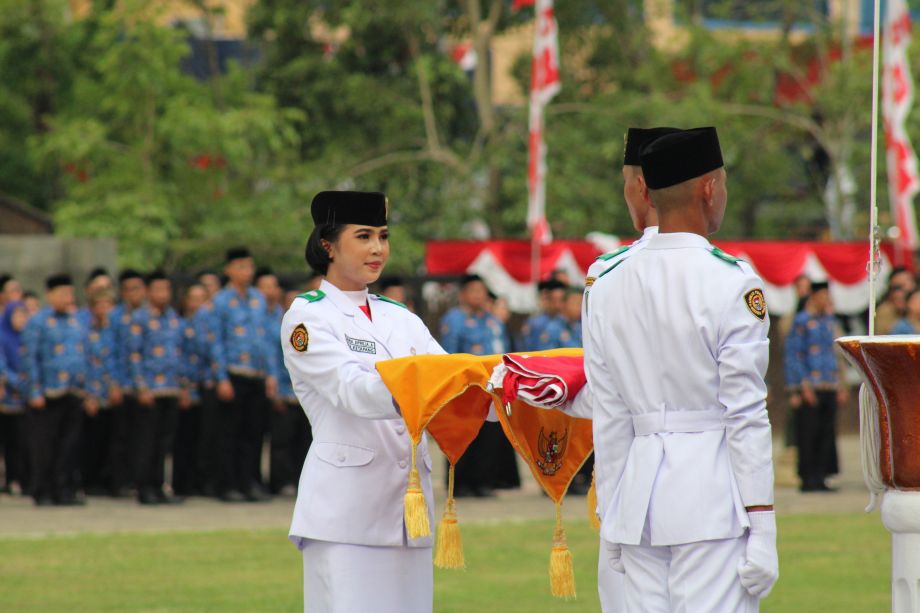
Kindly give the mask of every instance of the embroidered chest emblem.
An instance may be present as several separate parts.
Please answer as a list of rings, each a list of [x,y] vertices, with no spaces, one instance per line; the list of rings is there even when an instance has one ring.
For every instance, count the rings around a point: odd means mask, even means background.
[[[760,320],[764,322],[767,312],[767,306],[763,292],[759,289],[754,289],[746,293],[744,297],[748,308],[752,314]]]
[[[563,465],[562,459],[565,453],[567,445],[567,433],[560,438],[558,433],[551,431],[547,436],[541,427],[538,440],[538,450],[539,454],[536,463],[544,475],[551,476],[555,474]]]
[[[290,342],[294,349],[299,352],[306,352],[308,348],[309,336],[308,332],[304,324],[302,322],[296,326],[291,335]]]
[[[377,352],[375,342],[366,340],[350,338],[347,334],[345,336],[349,349],[355,352],[375,355]]]

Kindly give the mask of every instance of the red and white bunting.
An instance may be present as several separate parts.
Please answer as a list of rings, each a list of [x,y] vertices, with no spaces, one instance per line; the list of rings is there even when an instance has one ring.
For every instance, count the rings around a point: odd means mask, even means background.
[[[543,115],[544,108],[559,91],[561,87],[559,68],[559,53],[557,33],[557,24],[554,13],[553,0],[535,0],[535,26],[530,99],[529,126],[529,151],[528,180],[529,196],[527,221],[533,240],[540,245],[547,244],[552,240],[551,230],[545,215],[545,195],[546,149],[543,137],[544,120]]]
[[[911,107],[913,98],[913,85],[908,61],[907,50],[910,43],[911,21],[909,9],[905,0],[888,0],[884,34],[884,61],[882,105],[886,143],[889,189],[892,214],[899,230],[897,241],[902,248],[916,249],[918,245],[917,228],[913,199],[920,189],[917,159],[905,127],[906,119]]]

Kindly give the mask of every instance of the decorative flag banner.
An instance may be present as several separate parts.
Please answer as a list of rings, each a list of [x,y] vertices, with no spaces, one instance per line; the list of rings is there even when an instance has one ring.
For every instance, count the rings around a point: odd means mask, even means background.
[[[909,8],[905,0],[888,0],[884,29],[884,55],[882,109],[885,129],[890,200],[893,217],[899,231],[897,241],[900,247],[911,250],[918,247],[916,219],[913,200],[920,188],[917,159],[906,129],[906,119],[911,107],[913,98],[913,86],[907,53],[910,42],[911,21]]]
[[[534,242],[540,245],[547,244],[552,241],[551,231],[545,215],[545,199],[546,149],[543,137],[544,119],[544,108],[561,89],[559,69],[558,29],[553,7],[553,0],[535,0],[535,27],[530,98],[528,186],[529,194],[527,222]]]
[[[574,597],[574,576],[561,522],[561,502],[572,479],[592,451],[591,421],[573,418],[561,412],[536,409],[518,401],[512,406],[519,416],[505,416],[497,390],[494,395],[486,391],[492,370],[502,362],[502,355],[476,356],[465,354],[413,356],[378,362],[376,368],[399,406],[413,445],[412,463],[405,501],[406,528],[411,539],[430,534],[426,502],[419,483],[415,451],[426,428],[453,465],[460,458],[483,424],[493,403],[499,416],[504,415],[503,430],[515,448],[528,463],[538,482],[557,505],[557,523],[551,562],[551,589],[554,596]],[[448,492],[447,506],[436,541],[435,561],[440,567],[455,568],[463,566],[463,557],[452,492]],[[579,349],[561,349],[527,354],[542,357],[560,356],[577,357],[584,353]]]

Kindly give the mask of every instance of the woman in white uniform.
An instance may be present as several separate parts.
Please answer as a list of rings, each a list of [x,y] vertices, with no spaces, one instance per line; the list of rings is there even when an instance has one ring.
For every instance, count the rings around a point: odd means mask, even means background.
[[[302,471],[290,535],[304,555],[304,612],[341,613],[431,612],[433,604],[432,546],[430,537],[409,541],[404,524],[404,496],[409,476],[412,444],[393,398],[374,368],[377,361],[419,354],[445,353],[419,318],[400,304],[369,293],[367,287],[380,277],[390,253],[387,225],[387,200],[383,194],[359,192],[321,192],[312,201],[311,212],[315,227],[306,246],[307,263],[326,278],[318,289],[299,296],[284,317],[281,334],[285,362],[297,396],[311,424],[314,438]],[[425,497],[431,502],[430,459],[424,437],[418,449],[418,468]]]

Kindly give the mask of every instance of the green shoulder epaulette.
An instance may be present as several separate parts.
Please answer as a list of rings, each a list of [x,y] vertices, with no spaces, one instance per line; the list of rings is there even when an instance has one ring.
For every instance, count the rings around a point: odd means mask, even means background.
[[[731,264],[738,264],[741,260],[735,257],[728,254],[717,247],[713,247],[710,252],[711,254],[720,259]]]
[[[598,280],[616,268],[624,262],[630,258],[625,258],[618,261],[602,272],[597,278]]]
[[[408,310],[407,305],[395,300],[389,298],[383,295],[375,294],[379,300],[390,303]]]
[[[298,297],[306,300],[309,302],[317,302],[321,300],[327,296],[322,290],[317,289],[299,295]]]
[[[630,249],[631,245],[627,245],[629,246],[624,246],[612,252],[607,253],[597,257],[596,260],[607,261],[616,257],[621,254]]]

